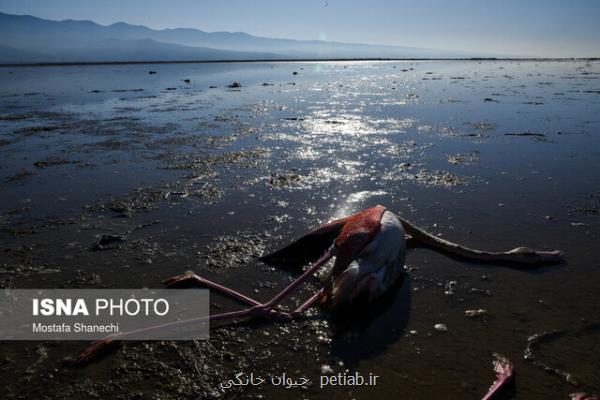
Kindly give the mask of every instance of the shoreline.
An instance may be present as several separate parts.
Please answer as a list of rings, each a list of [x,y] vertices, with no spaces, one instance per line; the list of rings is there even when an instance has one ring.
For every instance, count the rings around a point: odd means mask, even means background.
[[[181,60],[165,61],[157,60],[135,61],[100,61],[78,62],[55,62],[33,63],[0,63],[0,67],[41,67],[64,66],[85,66],[108,65],[132,65],[155,64],[206,64],[229,63],[295,63],[318,62],[365,62],[382,61],[386,62],[397,61],[496,61],[542,62],[585,61],[600,61],[600,57],[582,57],[560,58],[481,58],[475,57],[473,58],[326,58],[322,59],[318,58],[296,59],[251,59],[229,60]]]

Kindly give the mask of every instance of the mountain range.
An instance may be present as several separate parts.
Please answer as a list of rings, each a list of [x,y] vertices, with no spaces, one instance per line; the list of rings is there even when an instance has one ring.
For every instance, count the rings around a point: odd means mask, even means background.
[[[89,20],[73,20],[53,21],[26,15],[13,15],[0,12],[0,64],[108,62],[173,61],[249,60],[369,58],[454,58],[483,56],[479,54],[410,47],[375,45],[314,40],[313,41],[259,37],[241,32],[206,32],[197,29],[183,28],[155,30],[144,26],[120,22],[110,25],[101,25]]]

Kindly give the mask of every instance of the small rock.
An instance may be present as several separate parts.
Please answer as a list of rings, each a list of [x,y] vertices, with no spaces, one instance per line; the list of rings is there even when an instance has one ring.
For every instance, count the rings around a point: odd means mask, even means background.
[[[99,236],[97,241],[94,247],[95,250],[106,250],[117,249],[121,247],[126,241],[126,237],[121,235],[104,234]]]
[[[329,365],[323,364],[321,367],[321,375],[330,375],[334,373],[333,369]]]
[[[488,314],[487,310],[483,309],[474,309],[470,310],[466,310],[465,312],[465,316],[468,318],[475,318],[486,315]]]
[[[470,293],[475,293],[482,294],[486,296],[490,297],[493,295],[491,291],[488,289],[485,290],[476,288],[474,288],[474,287],[470,289]]]
[[[158,73],[156,71],[152,70],[148,71],[148,72],[150,75]]]
[[[184,82],[187,83],[191,83],[191,80],[189,79],[184,79]]]
[[[242,86],[240,82],[235,81],[235,82],[231,83],[233,84],[228,85],[228,88],[241,88]]]
[[[165,199],[172,198],[187,198],[189,194],[185,191],[170,191],[165,194]]]
[[[48,163],[44,161],[36,161],[38,162],[34,162],[33,164],[35,167],[43,169],[44,168],[48,167]]]
[[[444,324],[439,323],[434,325],[434,329],[440,332],[447,332],[448,330],[447,326]]]
[[[455,290],[458,283],[457,281],[453,280],[448,282],[445,285],[445,290],[444,294],[448,296],[453,295]]]
[[[165,199],[167,199],[171,197],[178,197],[184,199],[189,196],[189,193],[185,191],[173,191],[165,193]]]

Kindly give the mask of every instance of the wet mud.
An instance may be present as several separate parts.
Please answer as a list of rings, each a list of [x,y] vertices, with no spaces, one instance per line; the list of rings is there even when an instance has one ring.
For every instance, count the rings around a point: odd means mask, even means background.
[[[405,279],[381,303],[343,316],[332,316],[316,307],[296,321],[285,323],[265,319],[213,325],[209,341],[130,342],[108,357],[80,368],[71,362],[87,342],[0,342],[0,381],[5,399],[62,399],[397,398],[399,391],[407,398],[478,399],[494,380],[490,367],[494,352],[503,354],[516,365],[516,396],[529,399],[564,398],[576,391],[600,393],[598,343],[600,265],[595,252],[599,235],[600,62],[443,61],[427,62],[284,63],[143,65],[0,68],[0,153],[0,284],[5,288],[110,288],[161,287],[161,280],[190,270],[264,301],[295,279],[299,271],[263,265],[257,258],[295,239],[320,224],[380,203],[437,235],[478,249],[505,250],[521,245],[566,251],[565,264],[530,271],[463,263],[425,249],[408,253]],[[287,390],[272,386],[223,388],[219,385],[241,371],[269,376],[284,373],[309,379],[311,384]],[[319,388],[320,375],[344,373],[379,374],[377,386]],[[315,277],[285,305],[291,310],[320,287]],[[211,299],[212,312],[234,310],[240,306],[215,294]]]

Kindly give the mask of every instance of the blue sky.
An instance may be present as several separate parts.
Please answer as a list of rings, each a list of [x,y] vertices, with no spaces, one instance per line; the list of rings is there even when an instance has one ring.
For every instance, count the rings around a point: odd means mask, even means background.
[[[260,36],[302,39],[324,39],[337,41],[422,47],[453,50],[462,50],[520,56],[581,57],[600,55],[600,0],[438,0],[373,0],[369,1],[349,0],[162,0],[0,0],[0,11],[16,14],[27,14],[50,19],[89,19],[105,25],[120,21],[148,26],[154,28],[191,27],[209,31],[241,31]]]

